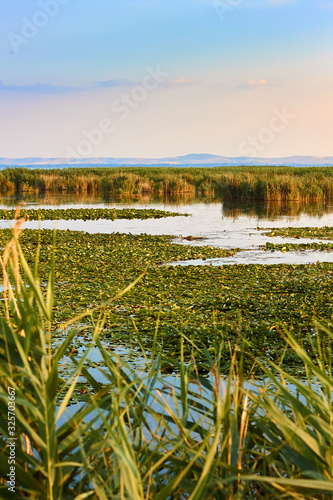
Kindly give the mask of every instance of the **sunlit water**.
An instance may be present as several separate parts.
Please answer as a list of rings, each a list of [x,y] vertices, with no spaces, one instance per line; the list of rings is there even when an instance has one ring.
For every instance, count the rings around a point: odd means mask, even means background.
[[[71,199],[63,202],[59,196],[56,208],[76,208],[80,207],[101,208],[151,208],[191,214],[191,217],[171,217],[163,219],[130,220],[64,221],[33,221],[24,223],[26,228],[35,229],[39,227],[43,229],[51,229],[83,231],[89,233],[112,233],[117,232],[126,234],[175,235],[174,243],[188,245],[219,247],[224,249],[239,248],[246,251],[239,253],[233,257],[200,261],[194,261],[180,262],[181,265],[210,265],[217,266],[227,264],[278,264],[282,263],[295,264],[306,264],[319,262],[333,262],[333,253],[318,251],[276,252],[264,251],[259,247],[272,239],[262,234],[266,228],[275,227],[321,227],[333,225],[333,206],[318,210],[314,207],[311,214],[303,212],[293,215],[298,210],[286,209],[281,209],[281,213],[277,215],[278,210],[259,210],[257,215],[252,213],[256,211],[249,205],[235,209],[220,202],[210,203],[174,204],[159,202],[148,203],[136,202],[129,203],[97,201],[89,202],[76,202]],[[273,243],[308,243],[310,240],[275,237]],[[37,199],[29,202],[27,208],[50,208],[49,203],[42,203]],[[6,228],[11,224],[7,221],[0,221],[0,228]],[[16,199],[11,205],[8,201],[0,207],[16,206]],[[197,238],[191,241],[183,239],[190,236]],[[315,243],[321,240],[311,240]],[[309,212],[309,207],[304,208]]]
[[[173,412],[181,418],[183,414],[182,404],[179,397],[175,399],[174,394],[180,394],[181,380],[179,374],[172,373],[168,375],[163,375],[159,374],[150,390],[147,403],[155,412],[171,414]],[[191,393],[191,399],[203,403],[203,397],[207,410],[207,414],[202,423],[203,427],[211,425],[210,420],[213,414],[214,400],[213,393],[201,385],[193,378],[189,385],[189,390]],[[152,379],[148,377],[148,373],[146,369],[146,361],[144,357],[138,353],[135,362],[130,356],[130,364],[134,373],[129,377],[138,380],[146,386],[150,386]],[[258,395],[261,390],[268,387],[273,388],[271,381],[267,378],[249,379],[243,381],[243,389],[252,394]],[[58,425],[65,423],[72,415],[82,407],[83,403],[80,398],[74,395],[70,404],[60,419]],[[87,369],[91,375],[101,383],[109,383],[108,377],[103,376],[104,368],[95,368],[91,367]],[[118,361],[112,354],[119,356],[128,362],[128,356],[134,355],[129,349],[122,347],[114,349],[110,354],[114,361]],[[303,404],[307,404],[305,397],[299,393],[295,385],[285,380],[284,383],[290,392]],[[222,375],[219,379],[219,391],[222,401],[226,394],[229,378]],[[99,363],[103,360],[98,349],[94,348],[90,352],[88,358],[91,363]],[[189,420],[194,422],[199,421],[204,417],[192,406],[190,412]],[[147,421],[152,430],[158,428],[158,417],[153,418],[152,416],[146,415]],[[320,394],[320,384],[314,380],[311,384],[312,388],[316,393]],[[212,387],[216,387],[216,382],[212,374],[207,374],[206,380],[212,384]],[[231,382],[231,389],[232,393],[236,387],[236,379]],[[84,348],[79,349],[81,356],[84,352]],[[178,431],[175,425],[173,430]],[[80,378],[82,382],[85,380]],[[307,383],[305,379],[303,383]],[[194,396],[198,393],[198,397]]]

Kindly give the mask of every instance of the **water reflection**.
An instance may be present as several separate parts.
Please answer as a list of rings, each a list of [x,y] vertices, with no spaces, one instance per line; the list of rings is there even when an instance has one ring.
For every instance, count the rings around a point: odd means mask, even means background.
[[[157,194],[153,196],[148,194],[140,196],[131,196],[127,195],[117,196],[108,196],[101,193],[89,193],[85,192],[79,193],[57,193],[45,191],[38,193],[18,193],[8,196],[0,196],[0,208],[6,208],[15,207],[22,201],[29,205],[34,205],[46,207],[51,206],[67,205],[72,206],[79,205],[83,206],[104,204],[106,206],[112,205],[117,205],[152,204],[166,204],[180,206],[184,204],[199,203],[213,203],[211,202],[221,203],[221,199],[210,196],[197,196],[192,193],[188,193],[171,195],[161,195]]]
[[[317,217],[321,217],[326,214],[333,213],[333,202],[331,207],[322,201],[304,202],[281,202],[277,201],[257,202],[238,202],[234,200],[223,200],[223,215],[226,217],[230,217],[236,219],[245,215],[252,217],[256,217],[260,220],[265,219],[273,220],[282,216],[293,217],[297,218],[303,215],[307,215]]]
[[[100,193],[53,193],[45,191],[37,194],[31,193],[23,193],[10,196],[0,196],[0,208],[15,208],[20,201],[24,201],[28,208],[47,207],[77,207],[81,206],[90,207],[139,206],[146,206],[155,205],[161,207],[161,205],[177,207],[201,204],[213,204],[222,205],[223,211],[223,217],[235,219],[246,216],[260,220],[266,219],[273,220],[283,216],[297,218],[306,215],[319,218],[333,213],[333,206],[322,201],[302,202],[288,202],[270,201],[264,202],[252,201],[223,200],[210,196],[196,196],[190,193],[171,196],[164,196],[160,195],[152,196],[148,195],[135,197],[131,196],[112,197],[104,196]]]

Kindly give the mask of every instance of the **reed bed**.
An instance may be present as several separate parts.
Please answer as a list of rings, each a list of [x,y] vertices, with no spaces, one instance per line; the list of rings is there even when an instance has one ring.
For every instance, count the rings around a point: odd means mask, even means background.
[[[211,369],[210,377],[199,376],[194,347],[192,361],[185,364],[182,342],[179,362],[167,360],[176,365],[179,373],[178,383],[172,383],[161,376],[163,359],[154,347],[148,357],[142,348],[147,367],[140,375],[126,363],[104,348],[99,338],[104,322],[104,310],[112,301],[86,313],[91,319],[93,332],[91,341],[80,358],[70,357],[74,367],[66,380],[60,377],[67,349],[75,337],[81,333],[80,316],[68,321],[69,333],[63,342],[51,349],[53,337],[52,320],[54,268],[52,263],[46,293],[38,281],[38,251],[34,266],[30,270],[17,240],[21,227],[17,224],[15,237],[6,248],[2,262],[7,313],[0,318],[0,447],[0,497],[56,500],[83,499],[177,500],[224,499],[333,499],[333,393],[332,353],[327,341],[313,361],[287,331],[282,331],[285,341],[295,352],[304,366],[304,381],[299,380],[284,372],[279,363],[261,368],[268,382],[257,388],[247,385],[242,374],[242,356],[234,355],[240,348],[230,351],[231,366],[229,376],[222,380],[220,374],[220,354],[218,348],[214,353],[204,352]],[[88,390],[81,405],[68,408],[69,403],[74,400],[79,379],[86,379]],[[15,400],[15,445],[8,431],[8,402]],[[103,365],[97,364],[93,376],[89,359],[92,348],[100,353]],[[15,449],[15,465],[11,483],[7,483],[11,453]],[[317,326],[318,335],[332,340],[332,333]]]
[[[193,197],[197,195],[210,196],[218,196],[224,199],[251,200],[264,200],[284,202],[294,200],[302,201],[319,200],[333,200],[333,167],[319,167],[304,168],[282,167],[233,167],[195,168],[141,167],[109,168],[102,167],[96,168],[35,169],[21,168],[8,168],[0,171],[0,193],[27,192],[49,192],[90,193],[98,192],[104,195],[121,197],[126,196],[161,195],[165,196],[187,194]]]

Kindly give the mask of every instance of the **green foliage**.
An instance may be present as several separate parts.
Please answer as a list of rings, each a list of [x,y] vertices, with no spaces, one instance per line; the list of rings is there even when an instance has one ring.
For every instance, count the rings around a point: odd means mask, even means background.
[[[266,242],[266,245],[263,247],[267,250],[274,251],[282,251],[284,252],[306,250],[320,251],[324,251],[329,252],[333,250],[333,243],[305,243],[297,244],[293,243],[277,244],[269,242]]]
[[[271,228],[262,234],[272,237],[284,237],[300,239],[299,238],[317,239],[321,239],[333,240],[333,227],[326,226],[321,228],[311,227],[303,227],[297,228],[293,227],[281,228]]]
[[[51,320],[54,273],[51,265],[46,298],[36,275],[37,262],[32,272],[18,247],[23,278],[18,278],[16,261],[11,261],[7,267],[11,285],[8,290],[10,317],[1,317],[0,340],[0,447],[1,498],[30,498],[47,500],[116,499],[142,500],[261,499],[293,498],[322,500],[333,497],[333,394],[332,353],[326,342],[313,361],[287,331],[286,340],[302,362],[307,380],[303,382],[287,374],[278,365],[263,369],[270,382],[261,388],[245,387],[242,372],[242,354],[236,362],[236,352],[242,352],[238,344],[233,355],[230,349],[231,364],[229,376],[223,381],[220,376],[221,357],[219,348],[212,354],[204,350],[211,374],[209,378],[199,376],[194,359],[185,365],[182,342],[180,362],[165,360],[176,366],[180,382],[174,385],[160,376],[162,357],[153,351],[144,373],[138,374],[127,364],[105,350],[99,338],[104,322],[103,314],[94,318],[88,313],[95,325],[92,340],[81,359],[72,358],[76,368],[70,379],[60,382],[58,375],[66,350],[80,330],[75,317],[71,322],[71,332],[64,341],[51,350],[53,331]],[[16,408],[16,486],[14,495],[8,491],[6,483],[9,456],[7,411],[9,387],[14,388]],[[80,407],[66,409],[79,378],[86,380],[93,392]],[[98,370],[104,382],[89,371],[88,356],[93,345],[99,352],[104,364]],[[321,329],[320,335],[332,341],[332,333]],[[57,396],[62,393],[62,403],[57,406]]]
[[[153,218],[155,219],[178,216],[189,216],[189,214],[183,214],[176,212],[172,212],[153,209],[86,209],[82,208],[76,209],[42,209],[31,209],[27,210],[23,209],[20,212],[20,216],[30,220],[91,220],[106,219],[110,220],[123,219],[146,219]],[[15,210],[8,210],[0,209],[0,220],[13,220],[15,215]]]
[[[265,232],[263,234],[272,238],[277,237],[301,239],[300,238],[308,239],[333,240],[333,228],[326,226],[322,228],[310,227],[292,228],[294,227],[284,228],[272,228]],[[277,244],[269,242],[266,242],[265,249],[273,251],[281,251],[285,252],[301,250],[332,251],[333,247],[333,243],[319,243],[315,242],[298,244],[294,243]]]

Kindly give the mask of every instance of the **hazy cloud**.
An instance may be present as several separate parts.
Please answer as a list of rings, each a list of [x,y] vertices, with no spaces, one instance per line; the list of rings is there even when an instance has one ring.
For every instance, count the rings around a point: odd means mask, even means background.
[[[22,85],[13,85],[11,84],[7,85],[0,81],[0,91],[21,92],[25,93],[42,94],[59,94],[75,92],[87,90],[85,88],[77,87],[66,86],[62,86],[47,84],[38,83],[34,84]]]
[[[259,80],[250,80],[246,83],[243,83],[236,86],[236,89],[253,89],[260,88],[264,87],[268,85],[268,81],[266,79],[263,79]]]
[[[110,79],[112,80],[100,81],[94,81],[93,84],[93,88],[110,88],[127,87],[135,85],[136,85],[140,82],[136,82],[126,79]]]
[[[70,93],[78,93],[103,89],[134,87],[142,84],[142,81],[125,79],[109,79],[111,80],[99,81],[93,81],[89,86],[64,86],[40,83],[21,85],[5,84],[0,80],[0,91],[11,92],[36,94],[37,95],[58,95]],[[187,85],[192,85],[198,82],[190,82],[184,78],[179,78],[174,80],[166,81],[160,86],[168,88],[177,87]]]

